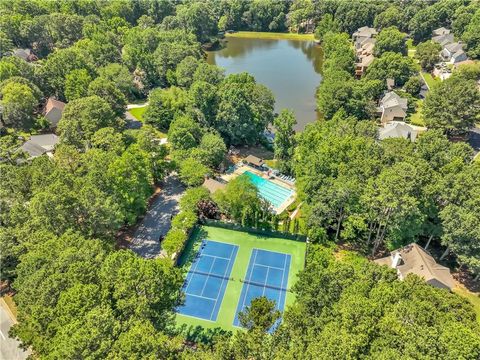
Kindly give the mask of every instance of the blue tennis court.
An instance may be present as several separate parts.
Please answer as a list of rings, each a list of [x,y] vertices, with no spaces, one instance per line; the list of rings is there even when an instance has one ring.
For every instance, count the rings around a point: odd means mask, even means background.
[[[203,240],[200,250],[187,275],[183,288],[186,295],[185,303],[178,309],[178,313],[203,319],[212,321],[216,320],[223,298],[237,252],[239,246],[207,240]]]
[[[285,303],[289,271],[291,259],[291,255],[275,252],[257,249],[253,249],[250,259],[246,276],[237,308],[234,323],[235,326],[240,326],[238,318],[238,313],[250,305],[251,300],[258,297],[264,296],[271,300],[275,301],[278,310],[283,311]]]

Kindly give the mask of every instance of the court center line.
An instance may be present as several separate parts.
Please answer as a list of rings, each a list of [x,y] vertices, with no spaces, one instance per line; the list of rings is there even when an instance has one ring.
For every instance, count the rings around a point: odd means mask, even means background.
[[[205,299],[213,301],[215,301],[215,298],[211,298],[199,295],[191,294],[189,294],[189,296],[194,297]]]
[[[265,279],[265,281],[263,287],[262,296],[266,295],[265,294],[266,286],[268,280],[269,268],[268,266],[267,268],[267,273]]]
[[[209,318],[210,320],[215,310],[219,296],[225,280],[226,280],[225,277],[226,273],[228,270],[233,253],[235,249],[235,246],[231,245],[232,247],[226,268],[224,271],[222,278],[222,282],[218,291],[216,297],[214,306],[210,314]]]
[[[213,263],[214,264],[216,260],[214,260],[211,265],[210,270],[209,268],[208,274],[206,279],[203,287],[201,292],[201,296],[203,296],[203,293],[207,283],[210,277],[210,274],[213,267]]]
[[[254,266],[256,262],[256,258],[258,253],[257,249],[252,250],[255,251],[255,255],[251,270],[245,294],[240,311],[244,311],[243,310],[245,306],[245,302],[248,292],[251,280],[251,279],[253,272]],[[238,317],[238,314],[237,315]]]
[[[260,266],[264,267],[271,268],[279,270],[284,270],[284,268],[272,266],[260,264],[255,264],[256,266]]]
[[[286,253],[284,256],[284,263],[283,268],[284,268],[282,272],[282,278],[280,287],[283,289],[284,276],[286,271],[286,264],[288,255]],[[277,309],[280,309],[280,303],[282,295],[282,293],[280,290],[278,300]],[[285,287],[285,298],[286,296],[286,290],[287,286],[286,285]],[[288,286],[288,278],[287,280],[287,284]]]

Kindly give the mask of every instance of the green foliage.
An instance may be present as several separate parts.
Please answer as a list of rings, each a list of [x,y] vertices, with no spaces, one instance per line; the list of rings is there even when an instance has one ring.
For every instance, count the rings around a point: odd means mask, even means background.
[[[408,93],[413,96],[418,96],[421,90],[423,83],[423,81],[417,76],[413,76],[405,83],[404,88],[404,90]]]
[[[87,70],[83,69],[76,69],[67,74],[65,80],[65,98],[70,101],[87,96],[88,89],[90,82],[91,84],[92,79]]]
[[[193,151],[192,155],[205,165],[211,168],[217,168],[223,161],[227,152],[226,146],[222,138],[218,134],[214,133],[205,133],[202,137],[198,148]]]
[[[0,104],[2,107],[2,115],[4,123],[7,125],[17,129],[28,128],[33,118],[33,113],[38,101],[35,97],[33,90],[27,85],[21,83],[11,82],[1,87],[0,94]]]
[[[480,94],[475,80],[467,80],[459,76],[454,75],[433,88],[428,94],[423,107],[423,114],[428,127],[443,129],[446,133],[451,134],[457,131],[466,131],[476,123],[480,118]]]
[[[476,58],[480,58],[480,9],[478,9],[472,17],[468,25],[466,26],[465,31],[462,36],[462,38],[465,42],[467,46],[467,54],[471,57]]]
[[[154,125],[163,130],[168,130],[175,116],[183,113],[187,105],[187,95],[185,91],[179,88],[173,86],[167,89],[156,89],[150,92],[149,97],[149,106],[143,116],[146,123]]]
[[[58,131],[64,143],[73,145],[79,149],[89,147],[91,138],[96,131],[103,127],[117,127],[115,115],[109,105],[106,101],[97,96],[91,96],[71,101],[66,105],[60,121],[58,125]]]
[[[0,81],[3,81],[11,77],[18,76],[25,78],[29,80],[33,80],[34,76],[34,70],[32,66],[28,63],[22,59],[15,56],[11,56],[7,57],[0,58]]]
[[[172,123],[169,130],[168,134],[169,142],[171,145],[173,150],[187,150],[195,147],[199,144],[202,134],[202,130],[200,126],[191,118],[187,116],[178,116]]]
[[[133,81],[133,77],[126,66],[119,64],[115,63],[111,63],[97,70],[101,78],[113,82],[118,89],[128,98],[131,98],[135,92]]]
[[[198,67],[199,62],[196,58],[192,56],[188,56],[181,61],[176,68],[175,72],[177,85],[182,87],[189,88],[193,81],[193,77]]]
[[[370,80],[380,80],[384,81],[388,78],[392,78],[395,80],[395,84],[401,86],[412,76],[416,73],[415,65],[412,59],[398,53],[386,52],[380,58],[376,58],[371,65],[367,68],[366,78]]]
[[[256,83],[254,78],[250,75],[246,73],[228,75],[222,83],[219,90],[219,101],[218,110],[216,118],[217,125],[217,129],[229,144],[254,144],[263,136],[263,132],[267,125],[273,121],[274,99],[272,92],[264,86]]]
[[[107,80],[103,78],[99,77],[91,82],[88,88],[88,96],[97,96],[101,98],[107,102],[117,117],[124,117],[127,102],[126,98],[122,92],[117,88],[115,83]]]
[[[283,110],[275,119],[273,124],[276,129],[274,143],[274,151],[275,159],[279,160],[280,162],[281,171],[290,172],[290,168],[289,163],[293,156],[295,145],[295,136],[294,125],[296,124],[296,120],[294,114],[291,110]]]
[[[247,226],[254,223],[256,215],[264,210],[265,205],[260,198],[256,187],[247,176],[240,176],[230,181],[229,181],[224,190],[218,190],[213,194],[213,198],[218,205],[221,211],[237,222]]]
[[[441,48],[440,44],[436,43],[432,41],[427,41],[417,45],[416,49],[415,56],[419,61],[421,66],[424,70],[429,72],[433,70],[435,64],[439,62],[440,58],[440,54]]]
[[[331,14],[325,14],[320,21],[317,26],[315,30],[315,39],[320,40],[322,40],[325,35],[329,32],[336,33],[340,31],[340,27],[338,21],[335,20]]]
[[[202,187],[196,187],[187,189],[181,198],[179,202],[179,206],[181,211],[197,211],[197,204],[202,201],[207,200],[210,198],[209,192],[205,187],[201,186]]]
[[[401,10],[396,6],[390,6],[382,12],[378,14],[375,18],[374,23],[374,28],[381,30],[391,27],[395,27],[399,28],[403,26],[402,21],[402,15]]]
[[[264,332],[268,331],[280,317],[280,311],[276,310],[276,303],[263,296],[251,300],[250,305],[246,307],[244,311],[239,312],[238,317],[241,325],[246,328],[250,331],[258,329]]]
[[[179,175],[182,182],[188,186],[197,186],[201,185],[204,181],[205,176],[208,174],[209,170],[206,166],[202,164],[199,160],[190,157],[181,161],[179,165]]]
[[[374,51],[375,56],[379,57],[383,55],[384,53],[389,52],[399,53],[403,55],[407,55],[407,48],[405,42],[406,34],[399,31],[397,27],[393,26],[392,27],[384,28],[378,35],[375,42]]]

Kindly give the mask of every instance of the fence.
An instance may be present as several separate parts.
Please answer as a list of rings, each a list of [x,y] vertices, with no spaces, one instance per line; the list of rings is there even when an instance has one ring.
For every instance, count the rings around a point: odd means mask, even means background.
[[[261,229],[248,227],[244,226],[234,223],[228,223],[216,220],[208,219],[200,220],[200,223],[205,225],[223,228],[233,230],[246,232],[255,234],[281,238],[298,241],[305,242],[307,241],[307,236],[299,234],[295,234],[279,231],[267,229]]]

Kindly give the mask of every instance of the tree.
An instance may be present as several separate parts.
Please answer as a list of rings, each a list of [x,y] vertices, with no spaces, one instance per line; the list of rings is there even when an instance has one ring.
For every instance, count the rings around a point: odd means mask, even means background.
[[[399,31],[397,27],[393,26],[381,30],[376,39],[374,48],[374,52],[375,56],[379,57],[386,52],[390,52],[399,53],[403,55],[407,55],[407,48],[405,42],[406,34]]]
[[[417,12],[411,19],[408,25],[409,32],[413,39],[414,43],[418,44],[419,43],[431,37],[432,32],[437,24],[437,20],[433,10],[429,6]]]
[[[421,90],[423,83],[418,76],[413,76],[405,83],[404,88],[405,91],[413,96],[418,96]]]
[[[455,75],[442,82],[428,93],[422,111],[428,127],[441,129],[448,134],[452,134],[458,131],[467,131],[480,117],[480,95],[475,80],[466,80]]]
[[[193,81],[193,77],[198,66],[199,62],[196,58],[192,56],[188,56],[181,61],[176,68],[175,72],[177,85],[185,88],[189,88]]]
[[[4,57],[0,59],[0,81],[3,81],[11,77],[18,76],[25,78],[32,81],[34,77],[34,71],[32,66],[24,60],[18,57],[14,56],[10,56],[8,57]]]
[[[107,102],[117,117],[123,118],[125,115],[127,100],[121,91],[116,87],[115,83],[99,77],[91,82],[88,88],[88,96],[97,96],[101,98]]]
[[[380,30],[391,27],[395,27],[400,28],[404,27],[404,24],[402,24],[402,13],[401,9],[396,6],[390,6],[385,10],[375,16],[374,25],[375,28]]]
[[[325,35],[329,32],[336,33],[340,32],[340,27],[339,22],[335,20],[331,14],[325,14],[320,21],[317,26],[315,30],[315,39],[320,40],[322,40]]]
[[[205,165],[211,168],[217,168],[224,160],[227,149],[222,137],[215,133],[205,133],[202,137],[198,148],[193,150],[192,155]]]
[[[251,303],[244,310],[239,312],[238,317],[241,325],[250,331],[256,329],[266,332],[271,328],[280,317],[281,313],[276,307],[275,301],[270,300],[263,296],[252,299]]]
[[[168,89],[156,89],[150,92],[149,97],[149,105],[143,116],[146,122],[146,123],[154,125],[163,130],[168,130],[172,121],[176,115],[181,115],[186,108],[188,99],[187,94],[183,89],[173,86]]]
[[[199,80],[193,83],[189,90],[189,97],[191,102],[193,106],[199,110],[204,115],[205,119],[207,125],[211,126],[215,126],[215,119],[218,107],[219,98],[217,86],[207,82]]]
[[[169,130],[168,134],[169,142],[171,145],[173,150],[187,150],[196,147],[199,143],[202,136],[202,130],[198,124],[191,118],[187,116],[178,116],[172,123]]]
[[[180,29],[181,27],[186,31],[195,34],[200,42],[204,42],[208,40],[210,36],[216,35],[218,31],[217,25],[217,21],[209,4],[200,2],[196,2],[185,6],[181,5],[176,7],[177,17]]]
[[[87,96],[88,88],[89,84],[91,83],[92,79],[87,70],[83,69],[77,69],[73,70],[66,75],[65,84],[65,98],[70,101],[83,97]]]
[[[467,54],[471,57],[476,58],[480,58],[480,9],[478,9],[473,16],[470,22],[466,28],[464,34],[463,32],[462,38],[465,42],[467,46]]]
[[[111,63],[99,69],[98,70],[99,76],[105,80],[113,82],[118,89],[128,98],[132,98],[135,91],[133,80],[133,75],[129,71],[127,67],[123,65],[115,63]]]
[[[273,124],[276,130],[274,141],[274,151],[275,159],[280,160],[280,167],[281,171],[290,172],[290,161],[292,160],[295,146],[295,136],[294,125],[297,123],[293,111],[285,109],[276,117]]]
[[[441,47],[438,43],[431,41],[427,41],[417,45],[415,56],[419,61],[422,68],[426,71],[433,71],[434,65],[440,61],[440,55]]]
[[[204,181],[205,175],[209,174],[208,173],[208,168],[199,161],[193,158],[188,158],[180,162],[179,168],[179,176],[181,181],[188,186],[194,187],[201,185]]]
[[[250,75],[246,73],[229,75],[222,83],[219,90],[219,105],[216,120],[217,124],[216,128],[226,140],[229,144],[255,144],[263,134],[265,127],[273,121],[274,99],[272,92],[263,85],[256,84],[255,79]]]
[[[2,117],[5,124],[18,129],[23,128],[28,128],[32,123],[34,110],[38,103],[31,88],[27,85],[15,82],[11,82],[1,88],[0,92],[1,98],[0,103],[3,109]]]
[[[379,80],[384,81],[388,78],[392,78],[395,80],[395,84],[401,86],[412,76],[416,73],[415,64],[411,58],[403,56],[400,53],[386,52],[380,58],[376,58],[371,65],[367,68],[366,78],[370,80]]]
[[[246,175],[244,176],[240,176],[228,182],[224,190],[219,190],[214,193],[213,198],[219,206],[220,210],[231,218],[246,225],[252,224],[254,219],[255,214],[261,212],[264,206],[261,199],[259,198],[256,186],[255,186]]]
[[[314,5],[312,0],[294,0],[290,7],[288,15],[288,21],[291,31],[302,32],[308,31],[308,22],[314,21],[313,20],[315,13]]]
[[[112,127],[117,128],[117,122],[114,113],[106,101],[96,96],[91,96],[71,101],[66,105],[61,119],[58,125],[58,131],[64,143],[73,145],[79,149],[90,148],[90,141],[95,132],[101,128],[106,127]]]

